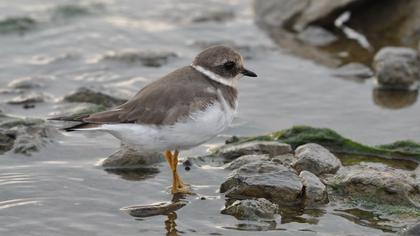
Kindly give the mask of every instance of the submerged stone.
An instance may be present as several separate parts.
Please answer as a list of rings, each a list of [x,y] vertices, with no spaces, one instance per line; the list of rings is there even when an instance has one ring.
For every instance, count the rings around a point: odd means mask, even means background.
[[[15,117],[7,116],[0,113],[0,154],[11,150],[15,153],[30,155],[33,151],[38,151],[44,146],[48,143],[52,142],[52,137],[57,134],[56,130],[46,124],[44,120],[38,119],[23,119]]]
[[[142,205],[130,206],[122,208],[119,210],[126,212],[132,216],[135,217],[147,217],[159,215],[167,215],[185,206],[188,203],[185,201],[178,201],[176,202],[164,202],[156,203],[148,205]]]
[[[16,105],[31,104],[36,103],[40,103],[45,102],[45,101],[47,97],[46,95],[40,92],[29,92],[15,97],[7,102],[9,104]]]
[[[299,173],[303,170],[309,171],[318,176],[324,174],[332,174],[336,173],[339,168],[341,167],[341,163],[339,159],[327,149],[318,144],[313,143],[309,143],[298,147],[295,151],[296,160],[292,164],[293,168],[295,168]]]
[[[346,64],[334,70],[333,70],[332,74],[339,77],[343,78],[354,79],[367,79],[372,77],[373,73],[371,69],[365,65],[360,63],[356,63],[354,62],[352,63]]]
[[[102,57],[102,61],[112,61],[132,64],[135,63],[140,63],[144,66],[151,67],[160,67],[167,63],[171,59],[179,57],[176,53],[164,51],[150,51],[128,50],[124,50],[119,52],[111,52]]]
[[[299,203],[302,201],[301,194],[303,186],[299,177],[295,171],[284,166],[268,161],[257,161],[245,165],[236,170],[234,170],[225,182],[220,186],[220,192],[225,194],[228,198],[237,199],[265,198],[275,203],[283,205],[294,205]]]
[[[236,200],[231,204],[225,207],[221,212],[223,214],[231,215],[240,220],[256,220],[273,219],[278,210],[278,206],[263,198],[254,199]]]
[[[29,17],[12,17],[1,20],[0,21],[0,33],[22,33],[29,30],[33,29],[37,24],[37,22],[33,19]]]
[[[271,157],[284,154],[290,153],[292,150],[290,145],[282,143],[277,142],[253,141],[252,142],[248,142],[240,144],[231,144],[225,145],[216,150],[215,155],[219,155],[228,160],[232,160],[244,155],[253,155],[266,154]]]
[[[143,152],[124,146],[122,146],[119,150],[101,162],[102,167],[134,167],[145,166],[155,164],[164,161],[164,157],[163,157],[162,153],[147,153]]]
[[[402,171],[388,167],[376,166],[356,165],[358,166],[343,167],[335,176],[331,176],[326,179],[327,185],[331,187],[334,193],[347,198],[364,200],[374,202],[380,204],[390,204],[420,208],[420,188],[415,179]]]
[[[69,102],[87,103],[91,103],[104,106],[106,107],[110,107],[123,104],[123,103],[127,101],[127,100],[119,98],[117,98],[107,94],[105,94],[99,91],[96,91],[92,89],[84,87],[81,87],[76,91],[71,94],[64,97],[64,101]]]

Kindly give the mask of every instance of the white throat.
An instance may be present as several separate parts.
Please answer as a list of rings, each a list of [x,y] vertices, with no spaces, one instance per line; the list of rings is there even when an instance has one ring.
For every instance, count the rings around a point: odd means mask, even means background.
[[[221,76],[200,66],[191,64],[193,65],[190,65],[196,70],[206,76],[212,80],[227,86],[236,88],[239,77],[238,76],[234,78],[228,79],[224,78]]]

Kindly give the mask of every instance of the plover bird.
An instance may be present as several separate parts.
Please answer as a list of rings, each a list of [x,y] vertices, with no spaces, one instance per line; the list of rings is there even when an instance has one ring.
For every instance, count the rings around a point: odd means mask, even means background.
[[[189,193],[189,188],[177,174],[177,168],[179,151],[197,146],[213,138],[231,124],[237,108],[237,83],[242,76],[257,77],[255,73],[245,68],[242,56],[232,49],[224,46],[215,46],[206,49],[197,55],[190,66],[180,68],[149,84],[142,89],[132,98],[125,103],[109,110],[77,118],[81,123],[66,129],[68,131],[105,131],[116,137],[124,144],[142,151],[162,151],[172,171],[173,176],[172,193]]]

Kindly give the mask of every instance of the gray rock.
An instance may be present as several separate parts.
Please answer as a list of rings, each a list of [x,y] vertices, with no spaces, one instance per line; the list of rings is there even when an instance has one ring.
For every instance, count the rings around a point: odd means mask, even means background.
[[[232,9],[220,8],[216,8],[214,9],[210,9],[206,11],[201,11],[203,12],[197,11],[192,17],[192,22],[206,22],[210,21],[219,22],[225,22],[225,21],[233,19],[235,16],[234,12]]]
[[[299,177],[295,171],[284,166],[268,161],[257,161],[245,165],[236,170],[234,170],[225,182],[220,186],[220,192],[225,193],[227,197],[235,199],[265,198],[275,203],[283,205],[293,205],[301,202],[301,194],[303,186]]]
[[[287,167],[291,167],[292,164],[296,159],[294,155],[290,153],[289,153],[287,154],[286,154],[275,156],[272,158],[270,159],[274,162],[283,165]]]
[[[326,187],[317,176],[310,172],[305,170],[301,172],[299,176],[301,177],[304,188],[304,191],[305,205],[313,205],[327,203],[328,201]]]
[[[309,26],[302,31],[298,33],[297,38],[301,41],[314,46],[325,46],[337,41],[338,38],[333,34],[325,29],[321,27],[313,26]]]
[[[147,153],[136,150],[128,147],[123,144],[120,149],[104,160],[102,161],[101,165],[104,167],[136,167],[155,164],[164,161],[164,156],[160,153]]]
[[[47,144],[52,142],[54,136],[58,134],[56,130],[46,124],[43,120],[37,119],[29,119],[31,118],[24,119],[8,116],[0,113],[0,154],[11,150],[15,153],[30,155],[32,152],[37,151]]]
[[[264,155],[245,155],[238,158],[229,163],[225,166],[225,169],[232,170],[234,170],[240,168],[240,167],[253,162],[260,161],[269,161],[270,159],[268,155],[262,154]]]
[[[402,230],[399,234],[399,235],[404,236],[419,236],[420,234],[420,223],[418,223],[413,225],[412,225]]]
[[[420,208],[420,189],[414,178],[405,172],[386,166],[358,165],[353,166],[344,167],[335,175],[325,179],[326,184],[331,187],[334,193],[352,199],[360,199],[383,204],[399,205]]]
[[[185,201],[178,201],[176,202],[166,202],[156,203],[148,205],[142,205],[130,206],[122,208],[119,210],[126,212],[132,216],[135,217],[148,217],[158,215],[167,215],[185,206],[188,203]]]
[[[40,88],[44,86],[43,80],[39,78],[33,77],[24,77],[22,78],[18,78],[10,82],[9,81],[8,87],[10,87],[16,89],[33,89]]]
[[[29,92],[15,97],[7,102],[9,104],[16,105],[29,104],[36,103],[40,103],[45,102],[45,101],[47,98],[48,97],[44,94],[40,92]]]
[[[150,67],[160,67],[167,63],[170,59],[178,57],[178,55],[172,52],[160,51],[145,51],[133,50],[125,50],[118,52],[111,52],[102,57],[102,61],[113,61],[131,64],[136,63],[140,63],[145,66]]]
[[[110,107],[122,104],[122,103],[126,102],[126,99],[117,98],[107,94],[105,94],[100,91],[96,91],[90,88],[82,87],[76,91],[71,94],[64,97],[64,101],[68,102],[89,103],[97,104],[98,105],[102,105],[106,107]]]
[[[334,70],[333,70],[332,74],[339,77],[353,79],[365,79],[370,78],[374,75],[373,74],[372,70],[368,67],[360,63],[350,63],[342,66]]]
[[[375,55],[373,65],[375,72],[377,81],[380,86],[395,88],[408,88],[417,82],[420,78],[420,58],[415,49],[396,47],[387,47],[382,49]]]
[[[244,155],[267,154],[271,157],[284,154],[291,153],[292,149],[289,144],[281,143],[273,141],[251,141],[253,142],[248,142],[240,144],[231,144],[225,145],[220,148],[214,153],[223,157],[228,160],[232,160]]]
[[[272,27],[286,27],[290,25],[292,20],[306,8],[310,0],[265,0],[261,1],[254,1],[254,10],[256,17],[257,22],[261,25]]]
[[[273,219],[278,210],[278,206],[263,198],[257,198],[259,199],[236,200],[232,204],[225,207],[221,212],[223,214],[231,215],[240,220],[254,220],[269,219]]]
[[[332,173],[333,174],[337,172],[337,170],[341,167],[341,163],[339,159],[327,149],[318,144],[312,143],[299,146],[295,151],[296,161],[292,163],[293,168],[294,168],[299,172],[306,170],[311,172],[318,176],[324,174]]]

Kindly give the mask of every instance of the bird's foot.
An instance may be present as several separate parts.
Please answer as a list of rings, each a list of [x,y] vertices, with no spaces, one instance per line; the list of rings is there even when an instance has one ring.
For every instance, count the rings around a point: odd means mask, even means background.
[[[192,195],[195,193],[193,192],[192,191],[191,185],[183,183],[182,184],[178,184],[178,185],[172,188],[172,194],[179,194],[188,195]]]

